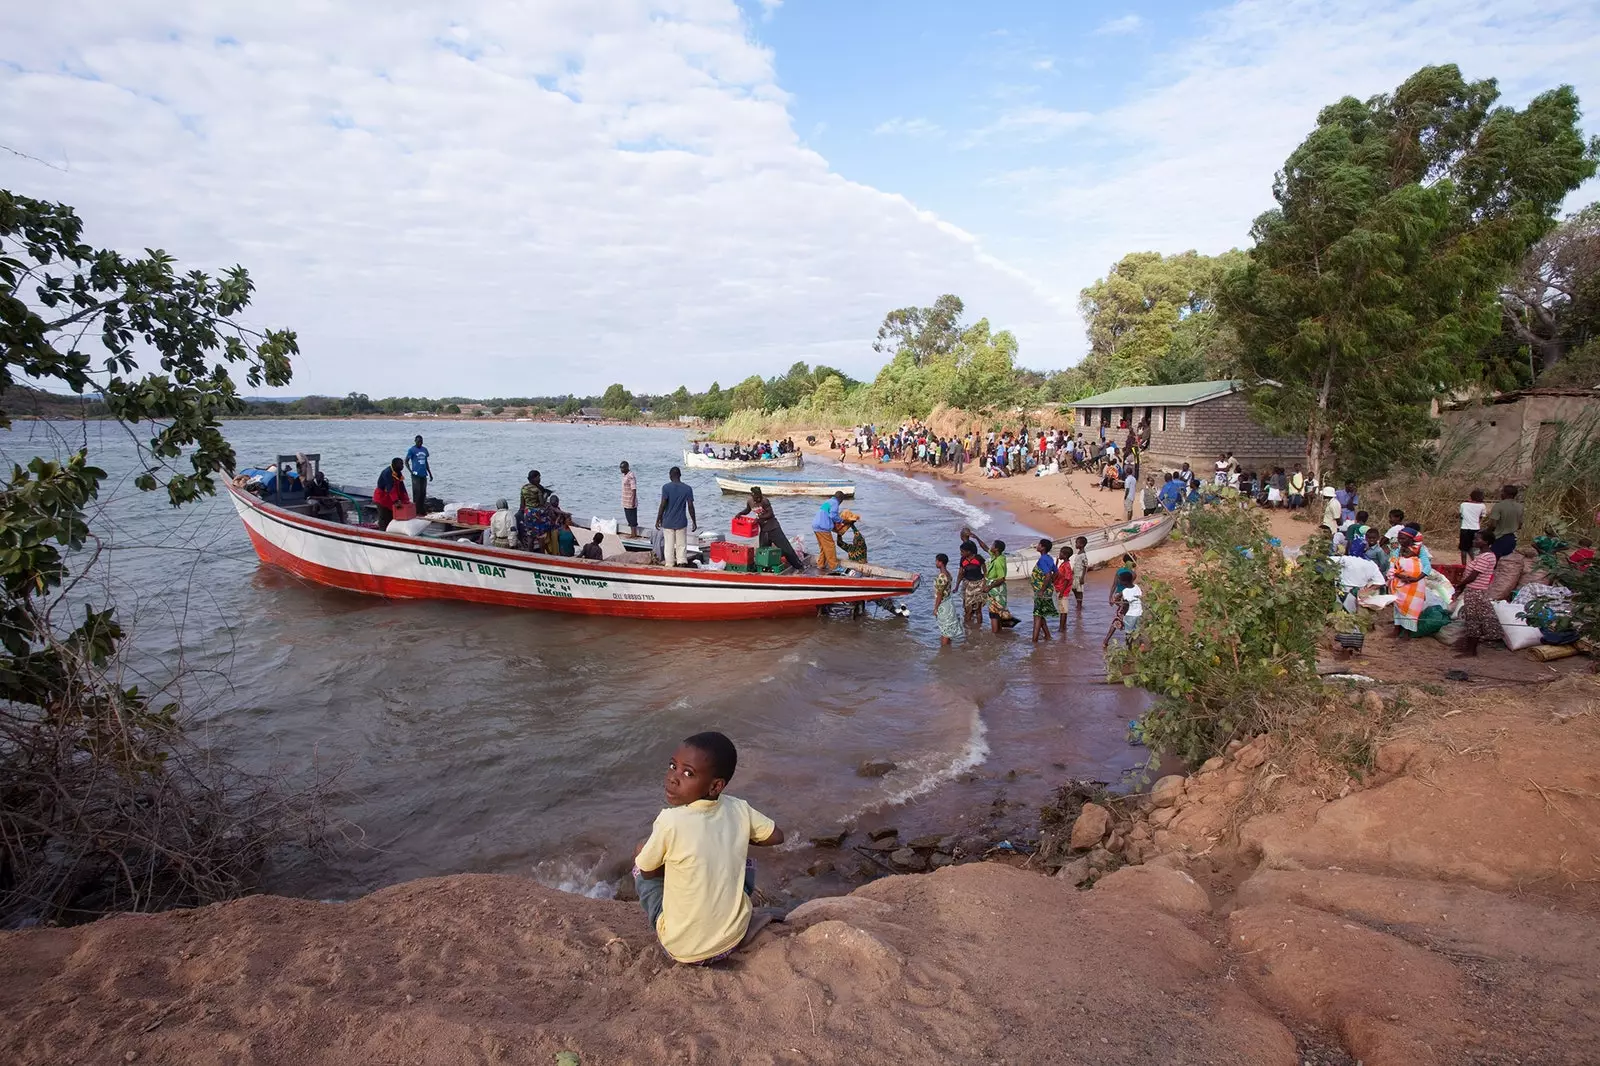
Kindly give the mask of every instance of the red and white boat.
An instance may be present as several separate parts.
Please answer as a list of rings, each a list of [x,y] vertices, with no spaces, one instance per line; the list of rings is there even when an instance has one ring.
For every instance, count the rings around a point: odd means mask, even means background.
[[[910,595],[918,586],[921,575],[874,566],[857,576],[749,573],[642,565],[624,560],[593,561],[489,547],[454,539],[392,533],[310,516],[301,501],[269,502],[242,488],[229,485],[233,501],[260,560],[320,585],[392,598],[454,600],[542,610],[623,617],[707,621],[810,615],[828,605],[862,603]]]

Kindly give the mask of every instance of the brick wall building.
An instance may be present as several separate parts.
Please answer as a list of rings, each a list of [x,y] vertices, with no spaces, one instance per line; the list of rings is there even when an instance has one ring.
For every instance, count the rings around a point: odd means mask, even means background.
[[[1213,381],[1166,386],[1143,386],[1124,388],[1071,402],[1076,420],[1088,436],[1105,426],[1107,438],[1124,439],[1126,431],[1116,429],[1124,421],[1133,428],[1148,422],[1150,442],[1144,453],[1149,469],[1176,469],[1186,461],[1195,469],[1208,473],[1219,455],[1231,451],[1245,470],[1282,466],[1288,469],[1307,460],[1304,439],[1272,435],[1253,418],[1239,381]]]

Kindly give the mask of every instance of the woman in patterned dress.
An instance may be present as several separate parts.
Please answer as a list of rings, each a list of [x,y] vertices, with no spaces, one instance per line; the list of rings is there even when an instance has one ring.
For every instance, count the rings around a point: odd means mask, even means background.
[[[942,552],[935,556],[936,570],[934,585],[934,614],[940,630],[941,646],[949,646],[954,638],[963,632],[962,618],[957,609],[954,593],[954,581],[948,569],[948,556]]]

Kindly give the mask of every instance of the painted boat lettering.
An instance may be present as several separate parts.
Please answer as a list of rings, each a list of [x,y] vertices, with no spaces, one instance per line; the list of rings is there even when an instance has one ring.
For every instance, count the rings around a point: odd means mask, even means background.
[[[449,569],[465,573],[471,573],[504,579],[507,575],[504,567],[472,562],[450,557],[421,553],[417,553],[417,558],[420,565]]]

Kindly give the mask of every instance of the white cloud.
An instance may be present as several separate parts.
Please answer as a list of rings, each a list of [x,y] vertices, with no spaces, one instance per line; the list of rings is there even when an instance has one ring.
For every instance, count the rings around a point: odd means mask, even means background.
[[[303,351],[292,391],[449,394],[589,392],[617,379],[646,390],[731,381],[807,359],[867,372],[878,362],[869,342],[885,310],[954,291],[1024,339],[1058,336],[1070,321],[1070,306],[990,254],[969,234],[896,197],[842,178],[797,137],[769,52],[754,41],[735,0],[571,0],[329,5],[307,0],[265,6],[87,0],[75,5],[0,7],[0,144],[68,166],[64,172],[0,153],[0,185],[77,206],[90,241],[131,251],[163,246],[189,268],[246,264],[257,284],[256,320],[298,329]]]
[[[908,119],[896,116],[877,125],[872,132],[878,135],[894,135],[914,137],[933,137],[941,135],[944,131],[938,124],[923,118]]]
[[[1036,105],[1011,108],[1002,113],[995,120],[971,133],[963,142],[963,147],[973,147],[992,141],[1009,141],[1015,143],[1035,143],[1053,139],[1069,131],[1081,128],[1095,120],[1092,113],[1080,111],[1067,111]]]
[[[770,19],[782,5],[785,0],[759,0],[763,13],[763,18]]]
[[[1209,18],[1203,33],[1150,62],[1161,82],[1096,115],[1092,126],[1052,163],[1035,162],[992,176],[988,182],[1030,222],[983,235],[1000,254],[1059,292],[1077,292],[1128,251],[1215,251],[1248,246],[1252,219],[1272,205],[1272,176],[1314,125],[1319,110],[1348,94],[1361,98],[1392,90],[1425,63],[1456,62],[1468,78],[1499,77],[1503,103],[1521,107],[1536,93],[1570,82],[1588,109],[1587,132],[1600,132],[1600,14],[1590,0],[1549,0],[1532,10],[1518,0],[1241,0]],[[1600,196],[1599,178],[1569,198],[1569,210]]]
[[[1130,14],[1109,20],[1101,24],[1094,32],[1098,35],[1123,35],[1132,33],[1140,29],[1144,24],[1144,19],[1138,14]]]

